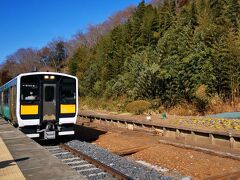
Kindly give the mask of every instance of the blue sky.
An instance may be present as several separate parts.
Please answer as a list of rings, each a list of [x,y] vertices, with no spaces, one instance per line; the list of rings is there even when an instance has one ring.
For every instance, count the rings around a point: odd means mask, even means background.
[[[110,16],[120,10],[122,10],[131,5],[136,5],[142,0],[64,0],[0,0],[0,63],[4,61],[6,56],[14,53],[17,49],[30,47],[35,48],[40,48],[42,47],[55,38],[59,38],[70,39],[72,35],[79,31],[85,31],[90,24],[97,24],[103,22]]]

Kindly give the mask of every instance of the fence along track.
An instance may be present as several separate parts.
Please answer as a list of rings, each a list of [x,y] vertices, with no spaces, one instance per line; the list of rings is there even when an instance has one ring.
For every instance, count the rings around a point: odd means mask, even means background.
[[[175,126],[171,125],[159,124],[151,122],[143,122],[130,119],[127,119],[115,117],[107,115],[99,115],[93,114],[95,115],[84,113],[79,113],[79,117],[86,118],[90,120],[90,122],[97,121],[112,124],[118,126],[116,127],[121,127],[126,128],[131,130],[138,129],[143,129],[157,132],[158,133],[165,137],[174,137],[177,139],[188,140],[193,142],[197,142],[204,141],[205,144],[215,145],[219,145],[223,147],[230,148],[233,150],[240,150],[240,133],[235,133],[223,131],[209,130],[198,129],[185,127]]]

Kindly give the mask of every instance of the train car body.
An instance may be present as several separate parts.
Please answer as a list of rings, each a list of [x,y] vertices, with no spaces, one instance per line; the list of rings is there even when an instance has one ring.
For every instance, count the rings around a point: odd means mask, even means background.
[[[46,72],[35,72],[31,73],[20,74],[16,77],[2,86],[0,88],[0,115],[16,126],[28,136],[32,138],[50,139],[54,139],[58,136],[67,135],[73,135],[75,131],[73,127],[76,123],[78,111],[78,81],[76,77],[62,73]]]

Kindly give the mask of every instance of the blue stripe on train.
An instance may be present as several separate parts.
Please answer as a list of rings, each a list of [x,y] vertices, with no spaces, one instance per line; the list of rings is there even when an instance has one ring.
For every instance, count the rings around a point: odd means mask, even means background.
[[[5,118],[10,119],[10,108],[8,106],[4,105],[3,109]]]

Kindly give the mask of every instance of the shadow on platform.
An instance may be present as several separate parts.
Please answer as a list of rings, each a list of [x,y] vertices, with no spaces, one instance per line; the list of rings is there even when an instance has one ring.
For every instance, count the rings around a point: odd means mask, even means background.
[[[13,160],[0,161],[0,169],[10,166],[13,166],[14,164],[14,162],[24,161],[30,158],[28,157],[23,157],[25,158],[21,158]]]

